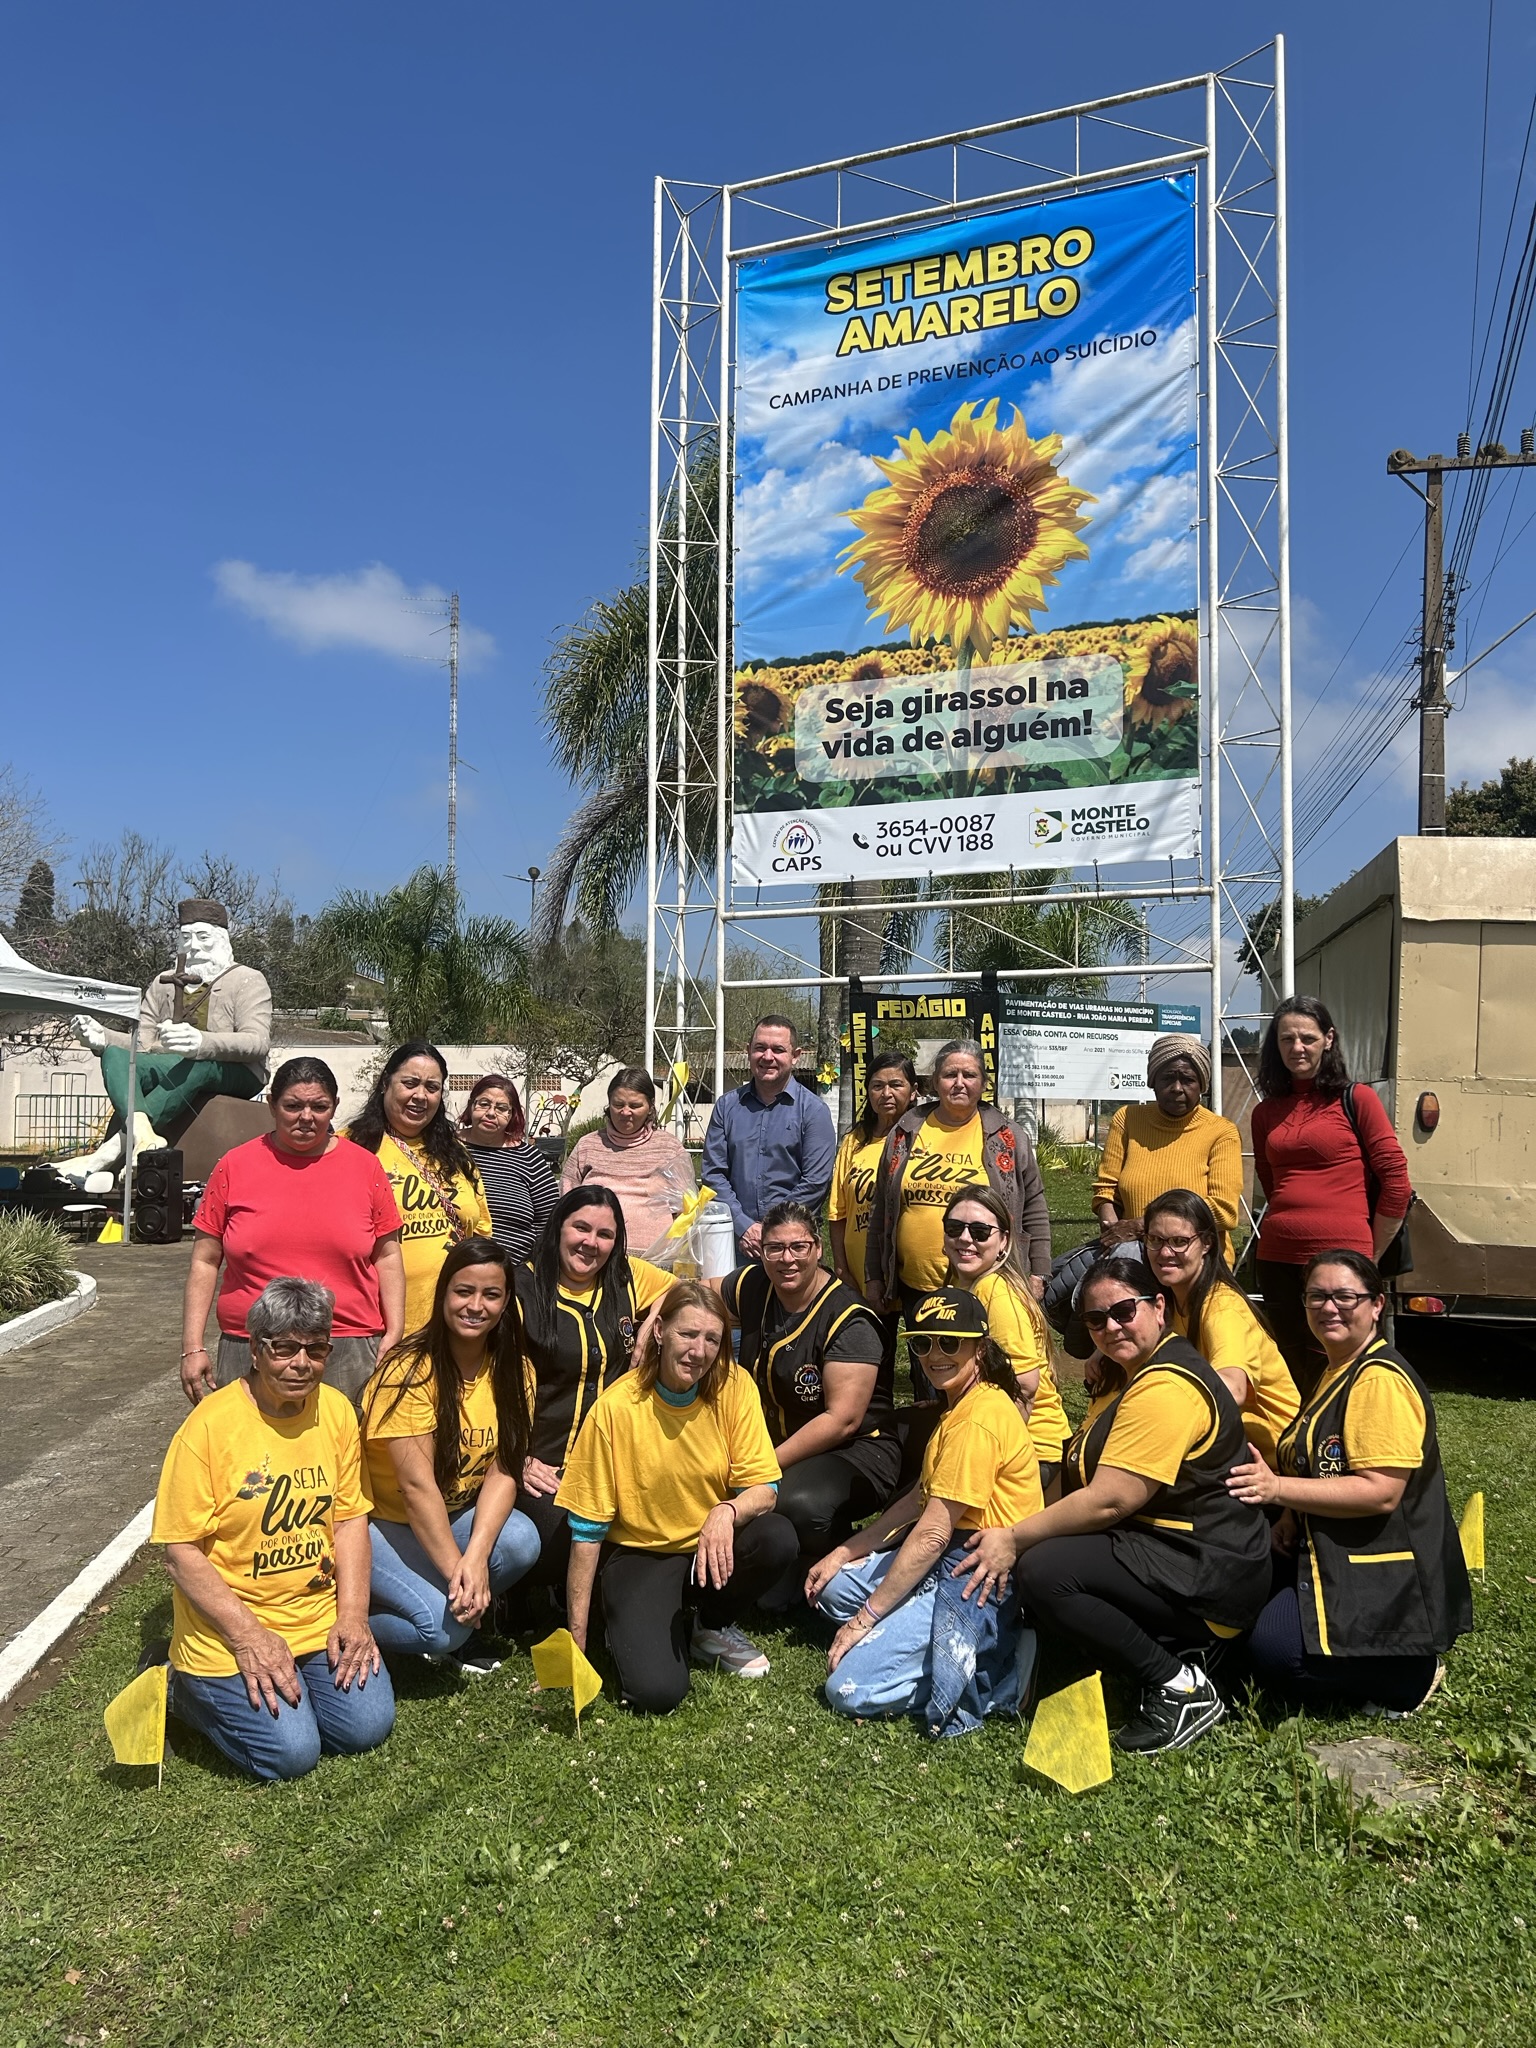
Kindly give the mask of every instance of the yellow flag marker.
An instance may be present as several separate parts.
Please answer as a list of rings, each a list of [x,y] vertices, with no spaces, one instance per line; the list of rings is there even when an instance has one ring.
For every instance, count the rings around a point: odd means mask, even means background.
[[[1111,1780],[1112,1766],[1108,1727],[1099,1673],[1094,1674],[1042,1700],[1036,1710],[1024,1753],[1024,1763],[1075,1794]]]
[[[700,1186],[696,1193],[685,1196],[682,1208],[671,1224],[666,1234],[669,1240],[684,1238],[698,1220],[704,1207],[716,1199],[715,1191],[706,1184]]]
[[[102,1227],[97,1240],[98,1244],[117,1244],[123,1242],[123,1232],[121,1218],[115,1217],[109,1219]]]
[[[1483,1493],[1479,1490],[1468,1498],[1459,1526],[1460,1539],[1465,1562],[1469,1570],[1485,1570],[1485,1502]]]
[[[103,1720],[118,1763],[126,1765],[153,1765],[162,1773],[167,1709],[168,1665],[159,1663],[138,1675],[104,1709]]]
[[[531,1654],[538,1685],[545,1690],[568,1689],[572,1691],[576,1726],[579,1734],[580,1713],[602,1692],[602,1680],[566,1628],[560,1628],[544,1640],[532,1646]]]

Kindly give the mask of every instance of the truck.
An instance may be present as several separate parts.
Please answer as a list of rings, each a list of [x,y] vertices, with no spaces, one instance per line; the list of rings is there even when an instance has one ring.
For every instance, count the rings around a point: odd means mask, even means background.
[[[1404,1149],[1418,1199],[1410,1213],[1412,1268],[1393,1283],[1399,1330],[1423,1317],[1536,1326],[1536,839],[1401,836],[1297,921],[1296,991],[1318,996],[1332,1013],[1352,1076],[1378,1092]]]

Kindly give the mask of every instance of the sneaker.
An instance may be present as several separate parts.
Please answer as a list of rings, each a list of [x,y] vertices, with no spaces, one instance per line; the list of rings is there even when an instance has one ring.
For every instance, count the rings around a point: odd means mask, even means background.
[[[1407,1708],[1388,1708],[1373,1702],[1366,1703],[1360,1710],[1363,1715],[1393,1721],[1401,1721],[1418,1714],[1439,1691],[1446,1677],[1446,1665],[1444,1660],[1437,1660],[1435,1671],[1423,1696],[1414,1706]]]
[[[755,1679],[766,1676],[771,1669],[769,1660],[745,1634],[741,1629],[733,1625],[716,1630],[696,1623],[692,1636],[691,1661],[696,1664],[715,1667],[742,1678]]]
[[[476,1632],[444,1661],[445,1665],[469,1677],[483,1677],[501,1668],[503,1659],[486,1638]]]
[[[1209,1678],[1201,1671],[1196,1685],[1188,1690],[1175,1690],[1171,1685],[1145,1689],[1137,1715],[1112,1738],[1114,1747],[1127,1753],[1156,1754],[1185,1747],[1225,1717],[1226,1708]]]

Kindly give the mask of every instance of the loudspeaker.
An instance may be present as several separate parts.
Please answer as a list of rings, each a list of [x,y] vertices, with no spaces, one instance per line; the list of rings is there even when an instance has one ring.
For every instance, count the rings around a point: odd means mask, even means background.
[[[134,1163],[133,1234],[138,1242],[171,1244],[180,1242],[183,1234],[182,1202],[183,1156],[180,1150],[167,1148],[144,1155]]]

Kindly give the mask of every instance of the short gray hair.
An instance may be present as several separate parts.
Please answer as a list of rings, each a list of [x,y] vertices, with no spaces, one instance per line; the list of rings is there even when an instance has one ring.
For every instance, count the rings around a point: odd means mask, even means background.
[[[943,1044],[934,1060],[933,1073],[935,1079],[939,1078],[946,1063],[951,1058],[963,1055],[975,1063],[984,1078],[986,1071],[986,1058],[983,1048],[977,1041],[969,1039],[955,1039]]]
[[[268,1341],[287,1335],[302,1337],[324,1337],[330,1334],[335,1297],[333,1291],[321,1284],[293,1276],[281,1276],[268,1283],[247,1313],[246,1331],[253,1341]]]

